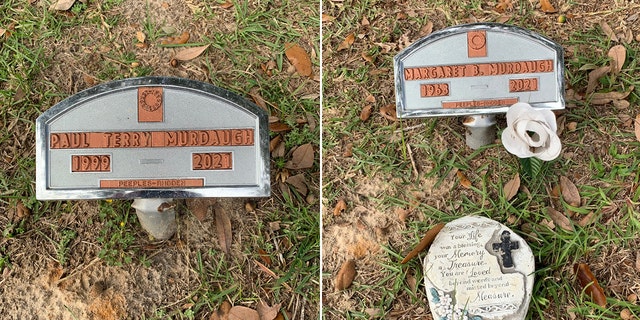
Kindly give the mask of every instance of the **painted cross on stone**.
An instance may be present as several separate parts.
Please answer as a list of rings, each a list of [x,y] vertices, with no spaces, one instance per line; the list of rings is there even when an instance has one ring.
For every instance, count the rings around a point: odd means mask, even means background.
[[[492,244],[493,252],[500,253],[502,260],[502,264],[503,268],[513,268],[514,266],[512,255],[510,251],[519,249],[519,242],[511,242],[510,237],[510,232],[506,230],[502,232],[500,238],[501,242],[495,243]]]

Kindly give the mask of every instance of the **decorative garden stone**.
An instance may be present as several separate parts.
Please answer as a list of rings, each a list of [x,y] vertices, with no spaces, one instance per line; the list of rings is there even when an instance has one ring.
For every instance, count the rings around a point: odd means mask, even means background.
[[[532,251],[522,238],[507,227],[498,222],[480,216],[468,216],[447,223],[434,240],[424,261],[424,280],[430,307],[434,320],[518,320],[526,317],[534,281],[535,266]]]

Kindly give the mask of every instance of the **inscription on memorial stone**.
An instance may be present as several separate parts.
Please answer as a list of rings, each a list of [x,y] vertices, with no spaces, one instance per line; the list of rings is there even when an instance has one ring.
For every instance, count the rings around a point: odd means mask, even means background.
[[[434,33],[412,44],[397,55],[394,60],[397,112],[399,117],[422,117],[448,115],[466,115],[502,113],[511,105],[520,102],[526,102],[537,108],[558,109],[564,108],[563,92],[564,85],[562,48],[552,41],[530,31],[517,27],[499,24],[471,24],[448,28]]]
[[[268,137],[268,119],[264,110],[234,94],[208,84],[184,79],[151,77],[116,81],[95,87],[74,95],[48,110],[38,118],[36,145],[37,170],[36,182],[38,199],[91,199],[95,198],[180,197],[266,196],[270,193]]]
[[[532,252],[523,239],[500,223],[486,218],[470,216],[448,223],[440,232],[434,241],[424,261],[425,285],[434,319],[471,319],[476,320],[485,319],[525,319],[533,283],[534,262]]]

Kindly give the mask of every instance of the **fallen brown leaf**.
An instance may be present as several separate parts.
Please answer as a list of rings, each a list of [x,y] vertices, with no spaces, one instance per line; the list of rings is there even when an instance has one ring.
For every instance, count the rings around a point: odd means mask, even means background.
[[[595,213],[592,211],[591,211],[579,221],[577,223],[579,226],[584,227],[591,224],[596,221],[597,217]]]
[[[6,29],[0,28],[0,41],[6,32]]]
[[[472,185],[471,181],[468,178],[461,170],[458,170],[456,173],[457,176],[461,185],[462,186],[467,189],[469,189]]]
[[[229,312],[232,307],[230,303],[230,302],[224,300],[218,310],[214,311],[210,317],[209,320],[228,320],[228,316]]]
[[[396,208],[395,213],[399,220],[403,223],[405,223],[410,213],[410,211],[406,209],[402,208]]]
[[[215,203],[213,207],[215,215],[215,221],[218,238],[219,243],[224,253],[229,254],[231,246],[232,240],[232,228],[230,219],[228,215],[220,203]]]
[[[613,100],[612,102],[616,109],[621,110],[629,108],[630,104],[629,101],[625,100]]]
[[[368,120],[372,112],[373,108],[371,105],[366,105],[362,110],[360,114],[360,118],[363,122],[364,121]]]
[[[297,73],[303,76],[308,77],[312,75],[312,67],[310,58],[306,51],[301,47],[297,44],[293,43],[285,43],[285,54],[289,61],[295,68]]]
[[[336,276],[335,285],[336,290],[342,290],[346,289],[351,286],[352,283],[355,278],[356,272],[356,266],[355,261],[350,259],[343,263],[341,267]]]
[[[24,205],[22,201],[18,201],[17,205],[16,206],[16,216],[17,220],[21,220],[31,215],[31,210]]]
[[[600,22],[600,26],[604,33],[608,36],[611,41],[618,42],[618,39],[613,30],[607,22],[603,20],[603,21]]]
[[[433,23],[432,21],[428,21],[420,30],[419,33],[420,37],[424,37],[432,33],[433,29]]]
[[[285,123],[281,122],[277,121],[279,122],[270,123],[269,125],[270,131],[276,133],[283,132],[287,132],[292,130],[292,128],[288,125]]]
[[[234,4],[230,1],[226,1],[226,2],[219,5],[219,7],[224,9],[228,9],[234,6]]]
[[[621,70],[625,62],[626,58],[626,48],[622,45],[616,45],[609,50],[608,55],[611,59],[611,72],[614,74],[618,74]]]
[[[162,38],[161,42],[159,42],[163,45],[176,45],[183,44],[187,43],[190,38],[190,33],[186,31],[184,32],[178,36],[174,37],[168,37]]]
[[[507,201],[511,200],[517,193],[520,187],[520,178],[518,173],[516,173],[516,175],[510,180],[506,183],[504,187],[503,192]]]
[[[90,75],[84,74],[83,73],[83,77],[82,75],[84,81],[87,86],[93,86],[97,84],[98,80],[94,77]]]
[[[313,165],[315,156],[315,152],[312,145],[310,143],[299,146],[295,149],[292,155],[292,159],[285,165],[285,168],[294,170],[311,168]]]
[[[306,196],[308,192],[306,181],[304,174],[301,173],[290,177],[286,180],[286,183],[294,187],[298,193],[304,196]]]
[[[58,0],[56,3],[51,5],[50,10],[54,10],[63,11],[69,10],[73,5],[75,2],[75,0]]]
[[[272,264],[272,260],[271,258],[266,251],[261,248],[258,248],[257,251],[260,258],[264,263],[267,266],[271,266]]]
[[[640,142],[640,114],[638,114],[635,119],[635,129],[634,127],[636,139]]]
[[[430,245],[441,230],[444,226],[444,223],[439,223],[430,229],[416,246],[406,256],[401,262],[401,264],[405,264],[416,256]]]
[[[212,198],[195,198],[191,199],[187,199],[186,202],[187,207],[192,214],[201,222],[206,218],[208,212],[208,208],[216,202],[216,200]]]
[[[398,120],[396,110],[396,105],[394,104],[389,104],[380,108],[380,113],[381,115],[389,120],[393,121],[397,121]]]
[[[345,145],[345,149],[342,155],[344,157],[352,157],[353,155],[353,143],[350,142]]]
[[[593,273],[591,271],[588,265],[584,263],[581,263],[573,267],[575,272],[576,272],[576,276],[579,283],[582,288],[592,299],[595,303],[602,307],[606,307],[607,304],[603,289],[599,284]]]
[[[611,68],[611,66],[604,66],[606,67],[602,67],[592,70],[589,74],[588,79],[588,83],[586,91],[586,93],[591,93],[595,91],[597,85],[600,78],[610,72]]]
[[[254,102],[265,111],[268,111],[268,109],[264,99],[263,98],[260,94],[260,90],[259,87],[254,87],[250,89],[249,94]]]
[[[260,300],[259,301],[257,305],[257,311],[261,320],[273,320],[277,317],[279,310],[281,306],[281,303],[271,306],[267,305],[264,301]]]
[[[498,3],[495,8],[495,11],[499,13],[503,13],[507,10],[509,10],[513,9],[513,4],[511,0],[499,0]]]
[[[629,94],[633,91],[634,87],[630,86],[628,91],[624,92],[615,92],[615,91],[603,93],[594,93],[589,96],[589,102],[592,104],[600,105],[612,102],[613,101],[625,99]]]
[[[230,310],[228,314],[228,319],[231,320],[261,320],[259,315],[257,311],[253,309],[247,307],[241,306],[233,306]]]
[[[321,18],[322,22],[329,22],[334,20],[336,18],[332,16],[327,14],[323,13]]]
[[[556,10],[550,2],[549,0],[540,0],[541,10],[546,13],[555,13],[559,10]]]
[[[146,39],[146,35],[142,32],[141,31],[137,31],[136,34],[136,38],[140,43],[144,43]]]
[[[347,205],[345,200],[343,199],[339,199],[339,200],[334,208],[333,214],[335,215],[333,216],[339,216],[343,213],[344,213],[347,208]]]
[[[355,35],[356,34],[352,33],[345,38],[339,46],[338,45],[337,51],[345,50],[351,47],[355,40]]]
[[[188,48],[180,51],[175,54],[174,58],[175,60],[184,61],[188,61],[196,58],[202,54],[209,46],[210,45],[204,45],[206,46],[201,46]]]
[[[285,156],[285,145],[284,141],[280,141],[282,142],[278,143],[274,150],[273,149],[272,156],[275,158],[281,158]]]
[[[374,59],[372,56],[367,54],[368,53],[363,52],[362,51],[361,56],[364,60],[368,62],[373,63]]]
[[[565,215],[551,207],[547,207],[547,212],[554,223],[554,224],[558,226],[566,231],[573,232],[574,228],[569,219],[569,218],[565,216]]]
[[[581,199],[577,188],[574,183],[564,176],[560,176],[560,186],[563,199],[570,205],[574,207],[579,207],[581,203]]]
[[[280,135],[278,135],[271,139],[269,149],[270,152],[274,152],[273,151],[278,145],[282,140],[282,136]]]

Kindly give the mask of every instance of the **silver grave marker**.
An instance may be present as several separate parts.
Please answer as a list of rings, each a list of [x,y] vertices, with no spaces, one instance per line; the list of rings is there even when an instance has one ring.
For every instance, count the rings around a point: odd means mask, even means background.
[[[563,50],[558,44],[534,32],[510,25],[484,23],[453,26],[433,33],[417,41],[395,56],[394,67],[397,113],[399,118],[433,117],[440,116],[474,116],[464,121],[468,128],[492,128],[495,123],[492,115],[506,112],[509,106],[519,102],[527,102],[535,108],[564,109],[564,83]],[[475,148],[495,140],[494,133],[481,141],[469,141]],[[478,140],[483,137],[471,137]]]
[[[507,227],[491,219],[475,216],[468,216],[447,223],[434,240],[424,261],[424,273],[425,287],[431,311],[434,319],[453,320],[516,320],[525,319],[533,288],[535,265],[532,251],[522,238]]]
[[[68,199],[133,198],[245,197],[269,196],[270,192],[268,137],[268,118],[265,111],[235,94],[205,83],[176,78],[146,77],[111,82],[88,89],[66,99],[43,113],[36,122],[36,197],[41,200]]]
[[[235,94],[206,83],[177,78],[145,77],[111,82],[94,87],[67,98],[42,114],[36,122],[36,197],[41,200],[66,199],[228,197],[253,197],[268,196],[270,192],[268,117],[265,111]]]

